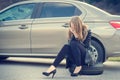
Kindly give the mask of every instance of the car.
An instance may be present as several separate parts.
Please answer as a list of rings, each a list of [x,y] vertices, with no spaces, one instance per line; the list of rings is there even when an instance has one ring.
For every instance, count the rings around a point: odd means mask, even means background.
[[[30,0],[26,1],[22,1],[11,5],[5,8],[0,11],[0,60],[2,60],[12,56],[23,57],[34,57],[51,58],[55,58],[57,54],[63,46],[63,45],[68,43],[68,38],[67,40],[69,27],[68,21],[69,22],[72,16],[78,16],[82,19],[84,23],[88,25],[90,30],[92,31],[92,37],[91,44],[94,49],[95,55],[97,62],[105,62],[106,59],[111,56],[119,56],[120,54],[120,16],[116,15],[112,15],[98,8],[84,2],[79,1],[75,0]]]

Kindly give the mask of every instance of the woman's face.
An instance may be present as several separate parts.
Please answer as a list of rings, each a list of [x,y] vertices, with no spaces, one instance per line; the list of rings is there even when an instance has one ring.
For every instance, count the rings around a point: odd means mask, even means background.
[[[75,30],[75,27],[73,23],[71,21],[71,29],[74,30]]]

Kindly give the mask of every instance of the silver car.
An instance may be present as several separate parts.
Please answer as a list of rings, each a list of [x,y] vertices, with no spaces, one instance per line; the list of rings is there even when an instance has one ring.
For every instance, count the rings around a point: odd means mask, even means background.
[[[68,41],[67,39],[68,35],[68,27],[69,27],[68,23],[72,16],[79,16],[89,27],[92,31],[92,47],[93,47],[96,54],[95,56],[98,62],[103,62],[110,56],[116,56],[120,55],[120,16],[118,16],[112,15],[106,12],[86,3],[74,0],[29,0],[31,1],[27,1],[19,2],[9,6],[6,8],[0,11],[0,58],[1,60],[5,59],[10,56],[16,56],[33,57],[52,58],[56,57],[57,54],[65,43],[66,45]]]

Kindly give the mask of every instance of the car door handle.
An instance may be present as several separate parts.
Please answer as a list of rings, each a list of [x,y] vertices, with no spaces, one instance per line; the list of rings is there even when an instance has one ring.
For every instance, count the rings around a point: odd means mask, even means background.
[[[62,25],[62,27],[69,27],[69,23],[64,23],[66,24]]]
[[[26,29],[29,28],[25,25],[22,25],[18,28],[21,29]]]

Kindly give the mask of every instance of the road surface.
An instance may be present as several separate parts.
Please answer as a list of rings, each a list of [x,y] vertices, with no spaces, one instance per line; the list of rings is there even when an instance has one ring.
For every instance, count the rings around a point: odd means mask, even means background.
[[[52,79],[50,75],[50,77],[46,77],[42,75],[43,70],[44,72],[49,67],[50,63],[52,63],[53,60],[52,59],[48,59],[32,58],[17,58],[11,57],[6,60],[1,62],[0,63],[0,80],[120,80],[120,62],[116,62],[106,61],[104,64],[104,70],[103,74],[99,75],[83,75],[76,77],[71,77],[69,72],[65,67],[64,65],[60,66],[57,68],[57,72],[54,78]],[[61,63],[63,64],[66,62],[64,61]]]

